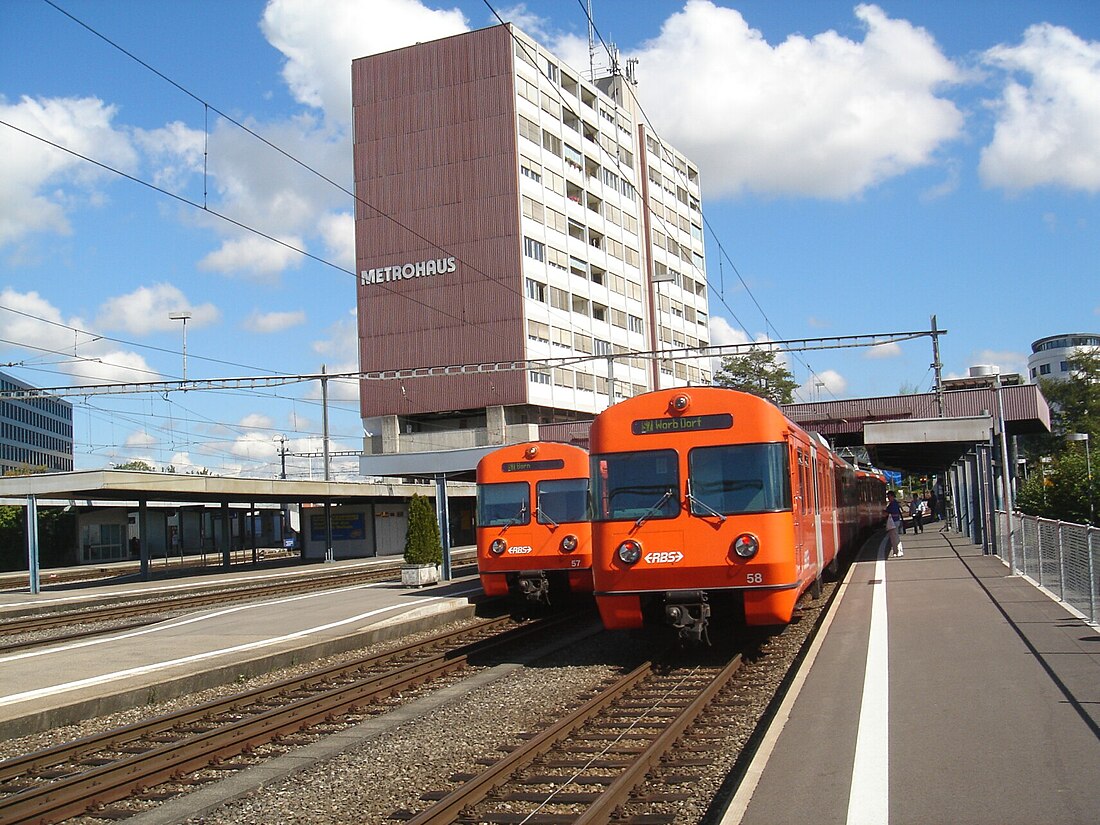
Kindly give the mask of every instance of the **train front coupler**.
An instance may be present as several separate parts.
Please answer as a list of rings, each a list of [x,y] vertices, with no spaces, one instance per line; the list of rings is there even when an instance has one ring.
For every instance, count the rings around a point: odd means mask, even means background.
[[[684,591],[665,593],[665,619],[668,624],[678,629],[681,638],[694,644],[705,643],[709,645],[707,629],[711,612],[706,593],[702,591]]]
[[[544,571],[538,571],[534,573],[523,573],[518,578],[518,589],[522,596],[529,602],[540,603],[550,606],[549,589],[549,581]]]

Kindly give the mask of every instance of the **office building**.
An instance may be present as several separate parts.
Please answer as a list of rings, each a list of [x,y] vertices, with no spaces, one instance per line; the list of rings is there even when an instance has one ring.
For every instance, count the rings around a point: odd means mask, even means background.
[[[644,354],[707,346],[709,338],[700,182],[697,167],[653,133],[636,107],[632,74],[615,64],[607,76],[590,81],[509,23],[359,59],[353,62],[354,160],[356,195],[357,298],[361,368],[366,372],[434,367],[429,377],[362,381],[360,402],[371,453],[481,446],[519,440],[544,425],[590,417],[618,399],[661,387],[709,381],[708,361],[698,357],[655,358]]]
[[[72,404],[61,399],[44,397],[25,399],[0,397],[0,474],[5,475],[47,472],[71,471],[73,467],[73,427]],[[11,392],[33,389],[30,385],[0,371],[0,391]]]

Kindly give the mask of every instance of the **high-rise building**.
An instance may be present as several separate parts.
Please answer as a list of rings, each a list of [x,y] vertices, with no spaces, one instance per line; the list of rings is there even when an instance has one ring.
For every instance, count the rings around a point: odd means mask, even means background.
[[[44,397],[25,399],[0,397],[0,476],[14,473],[71,471],[73,467],[73,426],[72,405],[64,400]],[[0,371],[0,391],[11,392],[33,389],[30,385]]]
[[[354,152],[360,360],[364,372],[435,367],[430,377],[362,382],[360,401],[371,453],[497,444],[518,439],[533,426],[589,417],[619,399],[660,387],[710,381],[703,358],[655,358],[642,354],[707,346],[709,337],[700,181],[697,167],[651,131],[635,104],[632,76],[615,65],[607,76],[590,81],[509,23],[359,59],[353,62]],[[498,365],[533,361],[523,369],[504,370]]]

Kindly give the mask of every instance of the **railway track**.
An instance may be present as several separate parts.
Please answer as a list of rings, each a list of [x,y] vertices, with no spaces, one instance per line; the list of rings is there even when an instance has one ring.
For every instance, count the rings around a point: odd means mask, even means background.
[[[20,618],[0,620],[0,634],[11,640],[0,645],[0,654],[47,644],[56,644],[103,633],[136,628],[162,620],[165,615],[214,606],[390,580],[395,577],[396,566],[311,577],[303,577],[234,587],[223,585],[219,588],[188,594],[144,594],[135,591],[130,600],[108,605],[61,610]],[[468,571],[462,566],[455,569],[455,575],[465,575]],[[46,638],[13,638],[48,633]],[[87,627],[96,624],[111,625],[103,628]],[[63,632],[64,628],[80,626],[71,632]]]
[[[55,822],[83,814],[113,818],[110,805],[133,795],[148,799],[160,798],[156,786],[169,782],[186,785],[199,781],[188,776],[203,769],[234,770],[233,760],[261,745],[295,735],[314,726],[330,724],[339,716],[350,712],[369,713],[370,706],[395,694],[465,667],[472,657],[546,633],[557,632],[563,624],[577,619],[572,615],[516,626],[507,618],[487,620],[473,627],[445,634],[383,654],[329,668],[262,688],[20,757],[0,762],[0,825]]]
[[[699,741],[708,737],[708,727],[698,724],[703,714],[730,712],[719,697],[741,667],[742,657],[737,654],[721,666],[659,667],[649,660],[609,685],[573,713],[532,737],[503,758],[473,777],[453,777],[464,783],[446,795],[430,794],[426,798],[439,800],[420,814],[396,811],[392,818],[416,825],[443,825],[447,823],[607,823],[658,764],[676,773],[679,783],[692,782],[692,769],[708,764]],[[676,822],[675,815],[644,814],[645,823]],[[645,803],[676,800],[676,790],[645,799]]]

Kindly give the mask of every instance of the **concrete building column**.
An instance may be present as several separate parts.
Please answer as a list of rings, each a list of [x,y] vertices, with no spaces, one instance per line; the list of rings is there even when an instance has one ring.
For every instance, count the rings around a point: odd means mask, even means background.
[[[400,452],[400,431],[398,417],[394,415],[381,416],[381,428],[382,450],[382,454],[396,454]]]
[[[507,427],[504,409],[503,405],[495,405],[486,407],[486,417],[487,439],[488,444],[493,445],[502,445],[506,444]]]

